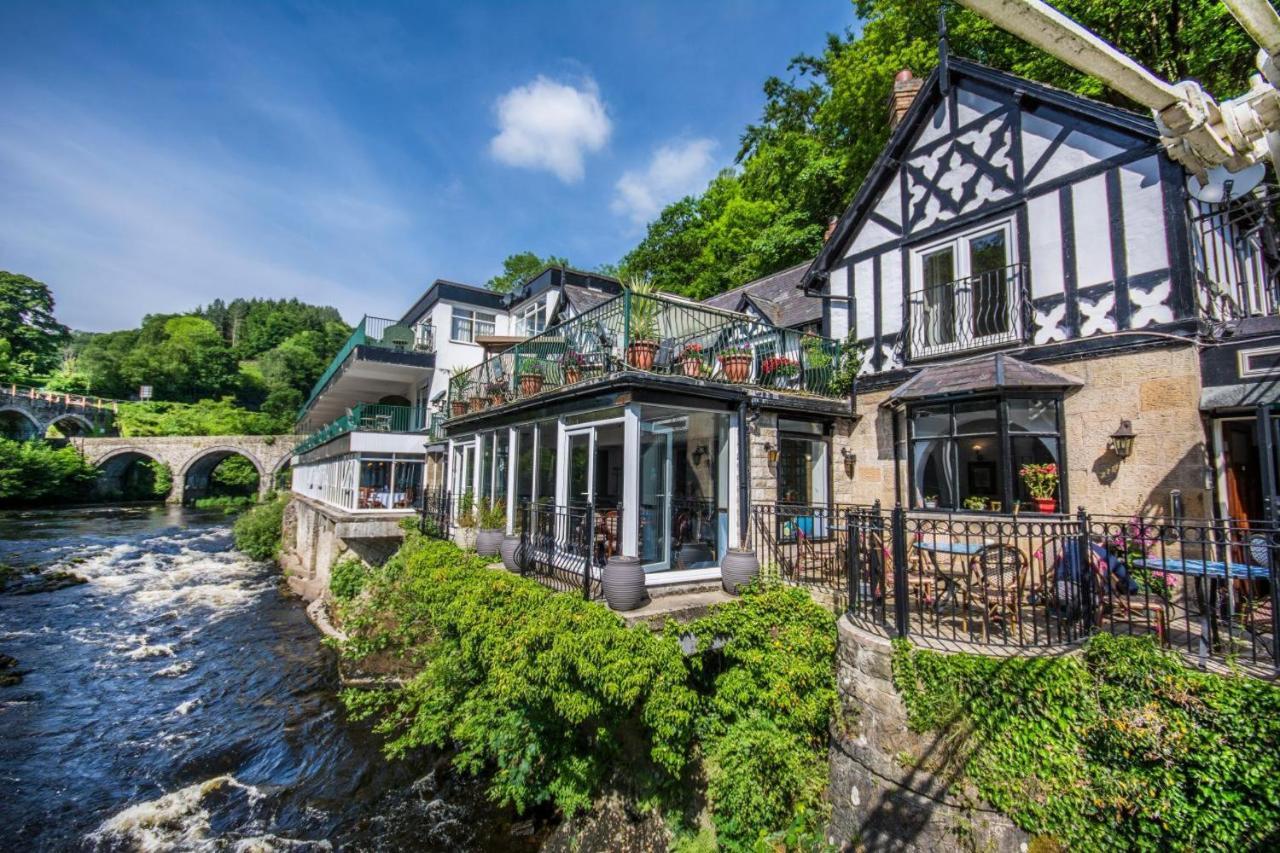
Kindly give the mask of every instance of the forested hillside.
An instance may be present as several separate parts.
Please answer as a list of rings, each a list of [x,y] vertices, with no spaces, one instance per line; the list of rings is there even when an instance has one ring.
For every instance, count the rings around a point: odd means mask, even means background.
[[[670,203],[650,225],[644,238],[619,264],[621,275],[648,277],[661,289],[701,299],[813,257],[820,247],[828,221],[846,208],[888,138],[887,105],[894,75],[905,67],[923,77],[936,66],[938,54],[938,0],[853,0],[861,29],[830,38],[820,54],[798,56],[790,65],[791,78],[770,78],[764,85],[766,100],[759,122],[744,129],[735,168],[725,170],[700,194]],[[1054,5],[1169,80],[1198,79],[1218,98],[1236,95],[1252,69],[1254,48],[1219,0],[1055,0]],[[951,52],[1026,77],[1127,107],[1122,98],[951,2],[945,11]]]

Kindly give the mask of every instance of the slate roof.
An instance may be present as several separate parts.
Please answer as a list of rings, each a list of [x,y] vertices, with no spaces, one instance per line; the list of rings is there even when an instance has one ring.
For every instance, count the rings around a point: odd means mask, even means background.
[[[809,296],[799,289],[801,281],[811,262],[807,261],[795,266],[753,281],[705,300],[703,304],[725,310],[744,312],[750,305],[769,322],[779,327],[790,328],[822,321],[823,305],[821,298]]]
[[[955,394],[1009,390],[1034,391],[1060,391],[1081,386],[1083,381],[1052,368],[1029,364],[999,352],[982,358],[927,367],[894,390],[885,401],[885,405]]]
[[[575,311],[580,314],[616,297],[617,293],[608,293],[578,285],[564,284],[563,291],[565,298]]]

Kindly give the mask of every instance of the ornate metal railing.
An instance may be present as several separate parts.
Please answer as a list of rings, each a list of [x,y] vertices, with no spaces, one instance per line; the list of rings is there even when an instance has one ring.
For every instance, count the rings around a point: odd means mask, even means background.
[[[358,346],[369,346],[398,351],[412,351],[431,353],[435,351],[434,331],[430,325],[424,324],[409,326],[394,320],[365,315],[357,325],[314,385],[308,398],[301,411],[306,410]]]
[[[766,387],[785,392],[839,398],[844,395],[833,386],[842,350],[837,341],[784,329],[741,315],[673,298],[643,295],[626,292],[452,377],[449,388],[449,417],[456,417],[521,400],[574,384],[624,372],[640,372],[681,377],[701,382]]]
[[[600,597],[602,571],[609,555],[609,542],[617,543],[620,513],[598,514],[591,504],[561,506],[526,500],[521,501],[517,508],[516,527],[521,539],[516,557],[521,573],[557,590],[579,592],[587,599]]]
[[[912,289],[908,297],[908,322],[909,356],[916,358],[924,358],[983,348],[1021,340],[1025,326],[1024,310],[1027,304],[1025,264],[1016,264],[974,276]]]
[[[384,432],[414,432],[424,428],[422,411],[413,407],[384,404],[362,404],[357,405],[342,416],[316,429],[297,445],[295,453],[302,454],[322,445],[341,435],[355,431]]]
[[[419,527],[420,532],[431,538],[440,539],[447,539],[451,536],[453,524],[453,503],[451,493],[443,488],[424,492]]]
[[[1237,198],[1230,198],[1219,204],[1194,203],[1192,251],[1197,277],[1201,313],[1211,320],[1226,320],[1258,315],[1274,315],[1280,307],[1280,188],[1272,184],[1264,184]]]

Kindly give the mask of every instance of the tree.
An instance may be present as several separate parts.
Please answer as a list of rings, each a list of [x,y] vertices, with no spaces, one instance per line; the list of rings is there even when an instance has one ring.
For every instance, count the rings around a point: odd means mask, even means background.
[[[54,299],[48,286],[27,276],[0,270],[0,340],[8,343],[7,351],[0,354],[0,381],[36,383],[58,367],[60,346],[69,339],[70,330],[54,318]]]
[[[526,251],[510,255],[502,262],[503,272],[489,280],[486,285],[490,289],[500,293],[507,293],[549,266],[567,267],[569,263],[565,257],[549,256],[545,259],[530,251]]]
[[[665,290],[702,298],[806,260],[817,253],[830,218],[842,214],[888,140],[887,104],[895,74],[906,67],[923,77],[937,64],[937,0],[854,0],[853,7],[862,25],[857,34],[829,35],[821,55],[798,55],[789,65],[790,79],[771,77],[764,83],[765,103],[759,122],[745,128],[735,170],[721,172],[702,194],[671,202],[650,225],[642,241],[620,261],[621,273],[649,278]],[[1217,0],[1055,0],[1056,7],[1169,80],[1198,79],[1218,98],[1231,97],[1247,86],[1255,48]],[[951,53],[1119,106],[1136,107],[1095,79],[1083,75],[956,4],[948,2],[946,12]]]

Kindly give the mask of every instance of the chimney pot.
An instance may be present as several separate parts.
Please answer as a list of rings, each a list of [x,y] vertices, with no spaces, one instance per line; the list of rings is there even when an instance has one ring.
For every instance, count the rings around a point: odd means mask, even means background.
[[[896,129],[923,87],[923,81],[915,77],[909,68],[904,68],[895,75],[889,104],[890,112],[889,122],[891,130]]]

